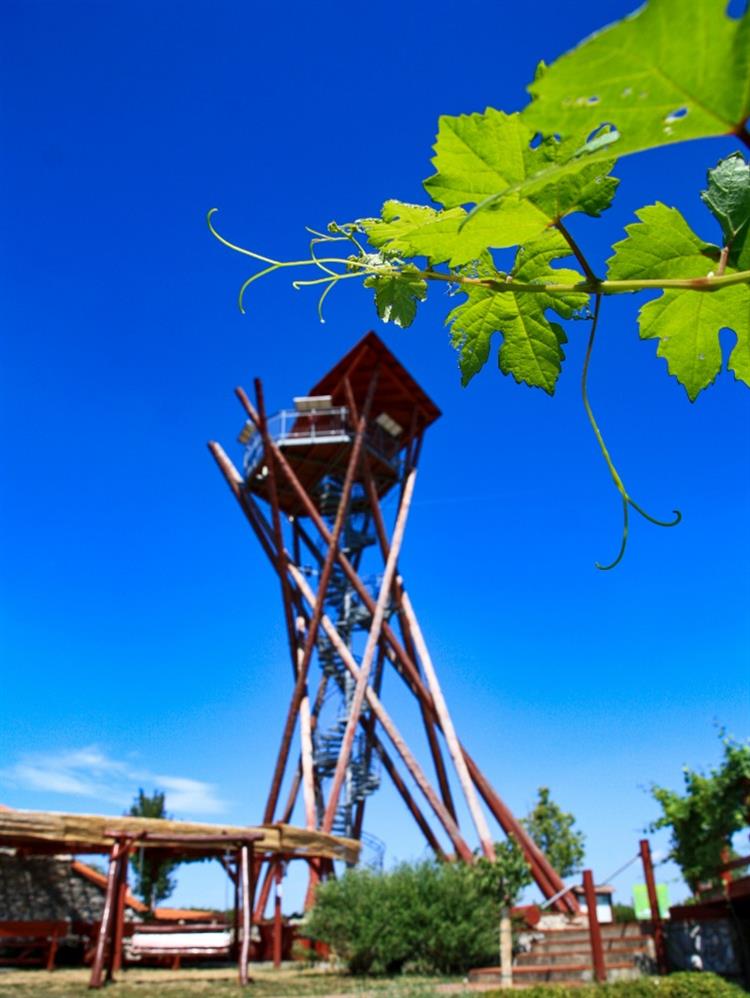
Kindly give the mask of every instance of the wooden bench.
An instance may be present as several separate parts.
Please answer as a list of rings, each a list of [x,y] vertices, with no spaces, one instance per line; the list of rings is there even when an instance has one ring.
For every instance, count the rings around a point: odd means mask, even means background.
[[[68,935],[70,927],[67,921],[0,921],[0,951],[17,950],[13,955],[0,955],[0,964],[23,965],[43,965],[47,971],[53,971],[56,953],[61,939]]]
[[[226,959],[233,955],[233,932],[226,925],[219,923],[201,923],[168,925],[135,923],[132,927],[132,934],[124,940],[124,956],[127,962],[142,962],[146,960],[169,961],[172,969],[179,969],[182,959]]]

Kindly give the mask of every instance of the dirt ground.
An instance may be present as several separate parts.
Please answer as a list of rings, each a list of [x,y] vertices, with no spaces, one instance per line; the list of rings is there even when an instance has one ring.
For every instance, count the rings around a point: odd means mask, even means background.
[[[468,986],[456,979],[410,977],[395,979],[358,980],[348,976],[314,969],[302,970],[295,968],[276,970],[251,966],[252,983],[247,990],[248,998],[282,998],[309,995],[324,998],[363,998],[432,998],[443,994],[466,995],[481,989]],[[220,996],[239,995],[235,967],[182,969],[178,971],[132,968],[118,974],[116,981],[101,989],[102,998],[193,998],[197,996]],[[53,998],[90,998],[95,993],[88,990],[89,971],[85,969],[63,969],[51,973],[41,970],[22,970],[0,969],[0,998],[30,998],[38,996]]]

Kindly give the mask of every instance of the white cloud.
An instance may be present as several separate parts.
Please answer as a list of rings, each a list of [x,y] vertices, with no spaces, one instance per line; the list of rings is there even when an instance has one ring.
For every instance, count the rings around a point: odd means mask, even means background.
[[[197,815],[219,815],[226,808],[213,784],[183,776],[152,773],[126,762],[112,758],[96,745],[79,748],[40,753],[27,753],[21,756],[15,764],[0,771],[0,781],[19,788],[68,796],[92,798],[120,809],[129,806],[140,786],[147,793],[153,788],[164,791],[168,812],[178,817]]]
[[[218,813],[224,809],[224,803],[216,796],[215,787],[211,784],[188,778],[163,775],[156,775],[153,780],[159,788],[165,792],[167,802],[170,810],[198,814],[211,814]]]

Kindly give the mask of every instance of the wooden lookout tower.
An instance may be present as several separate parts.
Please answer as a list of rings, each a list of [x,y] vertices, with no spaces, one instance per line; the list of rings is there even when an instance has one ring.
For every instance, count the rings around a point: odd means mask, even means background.
[[[307,828],[362,839],[366,801],[385,777],[390,779],[437,856],[473,861],[472,837],[485,857],[495,857],[489,816],[521,846],[540,889],[559,911],[578,911],[577,903],[550,864],[489,783],[457,735],[422,632],[398,565],[424,434],[441,412],[375,334],[370,332],[305,395],[293,399],[293,407],[268,415],[260,381],[256,379],[254,404],[240,387],[235,391],[248,417],[239,439],[245,449],[240,472],[217,442],[208,446],[278,577],[291,662],[292,690],[263,821],[289,821],[301,791]],[[410,750],[407,735],[398,730],[380,696],[384,670],[392,668],[413,694],[431,757],[429,767]],[[475,830],[461,829],[452,794],[460,788]],[[287,794],[280,804],[286,770],[290,769]]]

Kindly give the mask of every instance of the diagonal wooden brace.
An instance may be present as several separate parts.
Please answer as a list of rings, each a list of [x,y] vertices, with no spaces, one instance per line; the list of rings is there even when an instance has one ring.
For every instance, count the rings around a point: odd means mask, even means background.
[[[397,517],[391,547],[387,561],[361,664],[333,779],[322,827],[323,832],[330,833],[338,805],[341,787],[345,776],[369,681],[371,667],[378,644],[395,573],[398,557],[404,534],[417,471],[413,468],[409,474]]]
[[[546,897],[550,898],[563,889],[564,885],[552,866],[497,794],[463,745],[460,747],[471,777],[481,796],[505,832],[518,842],[525,854],[535,880]],[[269,558],[273,561],[273,548],[268,536],[269,531],[263,517],[253,499],[244,491],[242,478],[221,447],[212,441],[209,447],[227,482],[240,504]],[[384,621],[382,633],[388,644],[389,657],[396,665],[399,673],[435,723],[440,725],[431,695],[424,685],[414,661],[407,653],[388,623]],[[298,499],[326,543],[330,543],[330,532],[282,454],[278,451],[277,460]],[[369,611],[374,612],[374,602],[355,570],[344,554],[340,550],[337,556],[340,566]],[[555,902],[556,910],[577,912],[580,906],[568,893]]]

